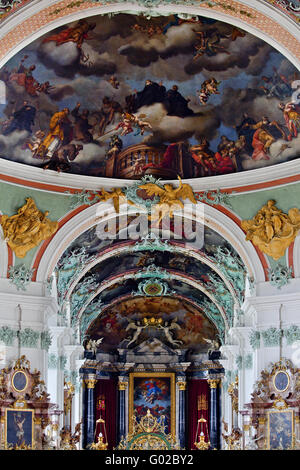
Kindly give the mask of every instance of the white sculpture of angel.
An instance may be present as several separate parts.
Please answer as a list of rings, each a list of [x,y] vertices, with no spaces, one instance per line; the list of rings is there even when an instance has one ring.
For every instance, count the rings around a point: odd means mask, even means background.
[[[102,342],[103,341],[103,337],[97,340],[93,340],[91,339],[87,342],[86,346],[86,350],[93,352],[94,355],[96,355],[98,347]]]

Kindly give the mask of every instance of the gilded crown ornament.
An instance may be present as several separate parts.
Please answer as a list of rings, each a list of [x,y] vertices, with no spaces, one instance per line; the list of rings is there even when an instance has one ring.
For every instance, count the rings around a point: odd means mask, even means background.
[[[282,257],[287,249],[295,239],[300,229],[300,213],[298,208],[291,208],[286,214],[275,206],[275,200],[269,200],[257,213],[251,220],[245,220],[241,222],[241,227],[246,233],[246,239],[251,241],[264,253],[276,260]]]
[[[2,215],[1,222],[5,239],[10,247],[18,258],[24,258],[29,250],[39,245],[42,241],[47,239],[53,235],[58,229],[58,222],[49,220],[47,217],[49,213],[48,211],[42,212],[37,208],[33,198],[26,198],[26,204],[19,208],[17,214],[12,216]]]
[[[116,450],[148,450],[155,449],[156,451],[163,450],[180,450],[180,446],[179,444],[172,434],[165,434],[165,416],[162,415],[158,418],[152,415],[149,408],[147,410],[146,415],[142,416],[133,415],[132,431],[124,438],[122,438]]]

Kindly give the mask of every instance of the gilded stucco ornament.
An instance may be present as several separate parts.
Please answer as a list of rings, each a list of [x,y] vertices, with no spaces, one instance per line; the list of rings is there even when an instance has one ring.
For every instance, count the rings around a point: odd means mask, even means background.
[[[37,209],[35,202],[32,198],[27,198],[25,203],[14,216],[3,215],[1,219],[1,224],[3,229],[4,237],[10,247],[18,258],[24,258],[29,250],[39,245],[42,241],[47,239],[53,235],[58,229],[58,222],[49,220],[47,217],[49,213],[48,210],[44,213]]]
[[[126,203],[146,210],[148,217],[152,222],[161,221],[164,217],[168,216],[172,219],[174,211],[185,207],[182,201],[187,199],[194,204],[198,204],[191,186],[182,182],[181,178],[178,176],[179,182],[179,186],[175,187],[171,184],[161,184],[159,180],[151,176],[145,176],[138,182],[131,186],[124,188],[112,188],[109,192],[102,188],[96,196],[102,203],[112,199],[116,213],[119,213],[120,205]]]
[[[148,183],[144,185],[140,185],[140,189],[145,190],[149,198],[156,196],[159,197],[159,202],[155,204],[150,216],[150,220],[159,222],[166,216],[173,217],[174,211],[179,209],[179,208],[183,209],[184,205],[182,201],[187,199],[193,204],[197,204],[193,190],[190,185],[182,183],[181,179],[178,175],[179,183],[179,187],[175,188],[170,184],[161,185],[154,183]]]
[[[241,227],[246,233],[246,240],[250,240],[264,253],[277,260],[283,256],[286,250],[295,239],[300,229],[300,214],[299,209],[295,208],[290,209],[287,214],[286,214],[275,206],[275,200],[269,200],[257,213],[252,220],[245,220],[241,222]]]

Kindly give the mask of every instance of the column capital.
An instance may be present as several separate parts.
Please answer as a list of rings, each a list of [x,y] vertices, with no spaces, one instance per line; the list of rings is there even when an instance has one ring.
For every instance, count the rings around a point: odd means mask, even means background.
[[[210,388],[212,389],[216,389],[218,385],[218,384],[220,381],[220,379],[208,379],[207,381],[208,383]]]
[[[179,380],[178,382],[177,380],[177,385],[180,391],[185,391],[187,389],[187,385],[186,381]]]
[[[118,384],[118,389],[119,391],[123,391],[127,389],[128,384],[127,380],[126,383],[124,380],[124,382],[119,381]]]
[[[95,385],[97,381],[95,378],[88,378],[84,380],[86,385],[88,389],[94,389],[95,387]]]

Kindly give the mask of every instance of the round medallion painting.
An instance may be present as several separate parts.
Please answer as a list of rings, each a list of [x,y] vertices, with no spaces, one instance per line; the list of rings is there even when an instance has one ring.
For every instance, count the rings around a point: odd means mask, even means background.
[[[99,16],[81,19],[50,32],[31,43],[9,60],[0,71],[0,79],[6,88],[6,102],[0,105],[0,157],[54,171],[112,178],[140,179],[148,174],[165,179],[196,178],[234,173],[269,166],[300,157],[300,107],[296,99],[299,88],[299,72],[284,56],[264,41],[232,25],[210,18],[198,16],[174,15],[150,18],[129,14],[118,14],[113,17]]]
[[[275,375],[273,379],[273,384],[277,391],[283,392],[288,388],[290,379],[289,380],[289,376],[286,372],[282,371],[278,371]]]
[[[12,378],[12,383],[13,387],[17,392],[21,392],[25,390],[27,386],[28,380],[26,374],[22,371],[16,371]]]

